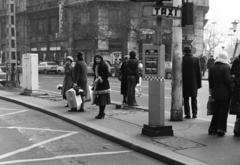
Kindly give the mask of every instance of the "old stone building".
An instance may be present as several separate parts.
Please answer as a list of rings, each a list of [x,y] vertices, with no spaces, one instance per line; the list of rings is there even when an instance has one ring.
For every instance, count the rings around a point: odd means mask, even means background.
[[[91,62],[93,57],[97,52],[107,58],[111,58],[113,54],[116,58],[126,54],[132,50],[136,50],[141,60],[141,55],[142,43],[152,43],[156,25],[155,20],[147,19],[143,19],[141,15],[142,6],[146,3],[134,3],[127,0],[104,0],[100,1],[90,0],[15,0],[16,10],[17,38],[17,49],[18,59],[21,60],[21,55],[27,52],[39,53],[39,61],[54,61],[61,63],[67,55],[75,56],[75,53],[80,50],[84,52],[87,63]],[[209,0],[194,0],[195,8],[195,21],[194,26],[183,27],[183,45],[191,45],[196,48],[196,56],[202,54],[203,50],[203,28],[206,22],[204,18],[209,6]],[[0,0],[0,38],[0,46],[2,61],[5,62],[6,41],[6,0]],[[172,39],[171,30],[172,21],[167,20],[163,20],[163,42],[166,48],[166,60],[171,60]],[[148,4],[155,4],[153,3],[147,3]]]

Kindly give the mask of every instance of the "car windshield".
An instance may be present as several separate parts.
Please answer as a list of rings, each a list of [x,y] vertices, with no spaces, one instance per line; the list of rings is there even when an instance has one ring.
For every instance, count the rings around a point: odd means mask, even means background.
[[[51,65],[57,65],[57,64],[53,62],[49,62],[46,64]]]

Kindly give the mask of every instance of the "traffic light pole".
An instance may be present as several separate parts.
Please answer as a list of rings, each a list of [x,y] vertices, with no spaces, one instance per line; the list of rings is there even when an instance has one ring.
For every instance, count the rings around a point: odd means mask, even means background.
[[[172,59],[173,63],[172,65],[173,67],[172,75],[173,73],[172,80],[172,89],[171,96],[172,94],[171,105],[171,113],[170,120],[173,121],[182,121],[183,119],[183,115],[182,104],[183,100],[182,93],[182,32],[181,19],[179,20],[173,20],[173,29],[172,27],[173,33],[173,61]],[[174,0],[173,2],[173,6],[182,6],[182,0]]]

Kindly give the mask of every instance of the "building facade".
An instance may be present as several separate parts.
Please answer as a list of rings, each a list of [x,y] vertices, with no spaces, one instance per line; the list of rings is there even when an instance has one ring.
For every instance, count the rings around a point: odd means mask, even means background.
[[[69,55],[75,57],[76,51],[83,51],[85,55],[85,59],[87,63],[91,62],[95,54],[101,54],[112,62],[117,58],[127,54],[132,50],[136,51],[141,60],[142,43],[153,43],[154,30],[156,26],[156,20],[143,19],[141,15],[142,6],[146,3],[135,3],[127,0],[106,0],[102,1],[88,0],[15,0],[16,7],[17,43],[17,57],[21,62],[21,55],[27,52],[38,53],[39,57],[39,61],[55,61],[60,64]],[[196,48],[195,56],[197,56],[203,53],[203,28],[206,23],[204,19],[206,13],[209,7],[209,0],[194,0],[195,6],[195,15],[196,19],[193,26],[183,27],[183,45],[191,45]],[[6,40],[6,0],[1,0],[0,3],[0,50],[2,62],[5,62]],[[172,21],[168,20],[163,20],[163,34],[162,38],[166,48],[166,60],[171,60],[172,48],[172,33],[171,31]],[[147,3],[148,4],[155,4],[153,3]]]

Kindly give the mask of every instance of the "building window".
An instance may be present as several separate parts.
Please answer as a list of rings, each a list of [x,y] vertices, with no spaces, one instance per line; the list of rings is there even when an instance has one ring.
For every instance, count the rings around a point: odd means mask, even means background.
[[[59,27],[59,18],[57,17],[52,17],[50,18],[49,27],[49,34],[53,34],[58,33]]]
[[[15,28],[11,28],[11,36],[15,36],[14,29]]]
[[[14,16],[11,16],[11,24],[14,25]]]
[[[15,48],[15,40],[11,40],[11,48]]]

